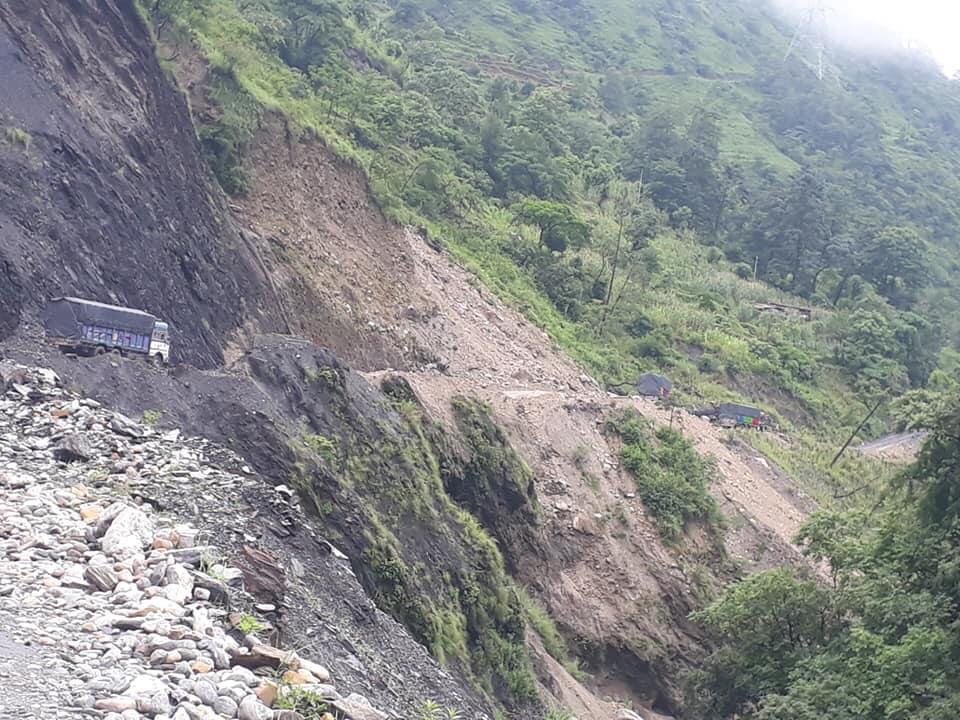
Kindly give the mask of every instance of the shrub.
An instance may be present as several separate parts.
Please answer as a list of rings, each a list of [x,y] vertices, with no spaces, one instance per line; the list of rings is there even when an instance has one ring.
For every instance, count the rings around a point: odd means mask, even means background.
[[[624,465],[631,473],[637,484],[639,494],[650,514],[655,518],[661,534],[668,539],[677,539],[682,535],[686,522],[694,520],[705,521],[714,528],[719,521],[719,511],[708,490],[712,477],[712,468],[680,433],[664,426],[655,430],[649,422],[632,409],[618,414],[608,421],[607,427],[618,433],[625,443],[620,456]]]
[[[32,136],[23,129],[15,127],[9,127],[4,129],[3,134],[3,138],[7,143],[21,147],[24,151],[29,151],[32,140]]]
[[[294,711],[307,720],[320,720],[328,711],[327,704],[319,694],[296,686],[285,686],[276,704],[277,709]]]
[[[244,635],[259,632],[265,629],[265,626],[250,614],[243,613],[234,625],[235,629]]]
[[[337,452],[337,442],[320,434],[314,434],[306,433],[303,439],[308,448],[314,452],[327,462],[331,462],[336,458]]]

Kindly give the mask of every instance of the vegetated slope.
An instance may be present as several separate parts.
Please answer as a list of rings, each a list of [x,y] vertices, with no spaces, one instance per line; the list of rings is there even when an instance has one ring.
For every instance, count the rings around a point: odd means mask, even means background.
[[[691,396],[719,397],[750,394],[799,424],[853,425],[860,395],[922,387],[937,364],[950,375],[940,349],[952,343],[956,288],[951,275],[957,212],[951,188],[959,155],[950,129],[958,120],[956,85],[916,57],[867,58],[836,52],[841,81],[820,81],[801,63],[802,49],[783,61],[791,30],[761,3],[669,1],[638,4],[603,0],[476,3],[415,0],[391,6],[337,0],[311,5],[292,0],[252,3],[207,0],[189,5],[161,1],[153,13],[163,41],[199,50],[211,68],[206,94],[221,111],[199,117],[208,155],[227,191],[241,195],[254,179],[248,156],[265,108],[282,111],[295,134],[309,131],[361,165],[388,215],[428,226],[498,294],[515,304],[603,380],[622,380],[643,368],[664,367],[680,378]],[[772,321],[752,306],[772,299],[817,307],[809,327]]]
[[[185,99],[169,82],[154,53],[148,29],[132,2],[89,0],[69,4],[12,0],[0,8],[0,338],[14,333],[21,322],[32,321],[48,297],[71,294],[143,308],[173,323],[175,358],[209,366],[221,362],[223,342],[247,323],[269,329],[285,327],[277,302],[253,252],[225,216],[225,203],[203,162]]]

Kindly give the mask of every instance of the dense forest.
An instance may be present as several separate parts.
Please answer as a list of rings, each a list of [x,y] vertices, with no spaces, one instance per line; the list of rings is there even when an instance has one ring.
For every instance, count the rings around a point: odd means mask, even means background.
[[[960,636],[958,632],[960,535],[960,506],[956,478],[960,452],[960,417],[955,399],[940,415],[916,465],[902,476],[875,511],[822,512],[810,520],[799,537],[809,557],[828,566],[828,580],[814,579],[789,568],[758,574],[743,580],[696,617],[714,629],[721,639],[720,647],[691,681],[690,717],[701,718],[747,717],[768,720],[810,720],[827,717],[849,720],[864,718],[946,720],[960,714]]]
[[[697,617],[717,634],[718,650],[690,683],[689,717],[950,719],[960,715],[957,616],[957,414],[951,399],[960,384],[960,81],[946,79],[927,58],[905,54],[862,56],[833,47],[823,79],[806,66],[803,47],[786,54],[793,28],[760,0],[493,0],[149,0],[142,8],[157,34],[160,51],[187,44],[202,53],[210,72],[208,100],[218,111],[197,117],[203,150],[224,191],[242,196],[254,171],[246,154],[268,112],[284,115],[291,132],[315,136],[363,168],[386,215],[422,228],[603,381],[617,383],[654,368],[676,380],[678,402],[748,398],[762,405],[798,434],[789,446],[756,441],[809,491],[838,509],[814,517],[799,541],[825,569],[827,581],[786,569],[755,575],[736,585]],[[917,467],[889,481],[855,459],[828,464],[837,444],[879,399],[886,402],[863,432],[921,426],[934,430]],[[812,320],[763,312],[770,302],[812,309]]]

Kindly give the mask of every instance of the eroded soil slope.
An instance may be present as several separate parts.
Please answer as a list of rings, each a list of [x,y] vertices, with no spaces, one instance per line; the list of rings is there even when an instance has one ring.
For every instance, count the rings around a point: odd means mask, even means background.
[[[550,518],[539,532],[538,550],[510,546],[509,539],[500,538],[517,574],[547,605],[570,638],[575,638],[597,674],[599,691],[666,712],[676,708],[678,673],[703,653],[702,638],[686,617],[697,605],[703,577],[713,584],[733,569],[713,572],[718,563],[706,539],[694,532],[683,550],[666,547],[635,493],[632,480],[619,467],[617,443],[602,432],[603,420],[615,409],[629,404],[657,422],[670,423],[669,413],[643,400],[611,397],[551,343],[548,337],[481,287],[474,277],[416,233],[391,227],[359,192],[365,188],[357,170],[336,160],[320,144],[304,138],[285,146],[275,133],[264,133],[254,154],[253,186],[247,198],[236,200],[244,223],[280,256],[294,257],[298,282],[357,320],[364,333],[376,332],[379,359],[400,370],[425,405],[455,430],[451,401],[460,395],[486,400],[535,475],[537,494]],[[735,563],[755,568],[801,560],[790,542],[810,505],[775,467],[720,430],[691,415],[680,413],[672,420],[705,455],[716,458],[717,481],[713,489],[728,519],[727,550]],[[544,685],[567,698],[587,693],[568,675],[559,673]],[[317,325],[312,337],[347,356],[359,356],[337,332],[325,337]],[[277,282],[290,287],[289,268],[276,268]],[[369,370],[377,357],[359,357],[358,367]],[[390,372],[369,372],[369,379],[381,382]]]

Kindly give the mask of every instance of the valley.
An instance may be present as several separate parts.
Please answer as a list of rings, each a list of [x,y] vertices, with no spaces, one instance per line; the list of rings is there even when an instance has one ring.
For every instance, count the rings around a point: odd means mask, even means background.
[[[382,720],[529,718],[548,720],[808,720],[849,701],[848,717],[949,717],[960,683],[943,663],[953,649],[951,434],[958,370],[955,223],[957,87],[914,59],[839,58],[849,83],[834,89],[769,60],[786,40],[784,21],[759,2],[659,0],[643,8],[608,0],[460,3],[311,0],[78,0],[74,3],[9,1],[0,10],[0,139],[0,537],[0,612],[14,630],[0,632],[0,711],[33,718],[39,685],[13,675],[7,660],[59,653],[54,673],[68,685],[34,716],[173,719]],[[63,293],[144,309],[171,323],[173,363],[155,367],[132,355],[66,356],[46,342],[40,316],[47,300]],[[757,404],[778,421],[776,433],[721,428],[691,410],[723,400]],[[112,554],[88,505],[146,518],[143,542]],[[645,371],[666,372],[675,385],[668,401],[607,391]],[[193,527],[220,562],[187,552],[168,527]],[[880,409],[837,463],[832,456],[876,401]],[[150,567],[202,583],[184,595]],[[93,624],[89,642],[58,615],[62,609]],[[48,633],[37,627],[28,603],[57,618]],[[918,551],[937,542],[945,564]],[[776,304],[802,308],[797,314],[763,312]],[[238,565],[244,580],[220,583]],[[63,533],[76,548],[47,539]]]

